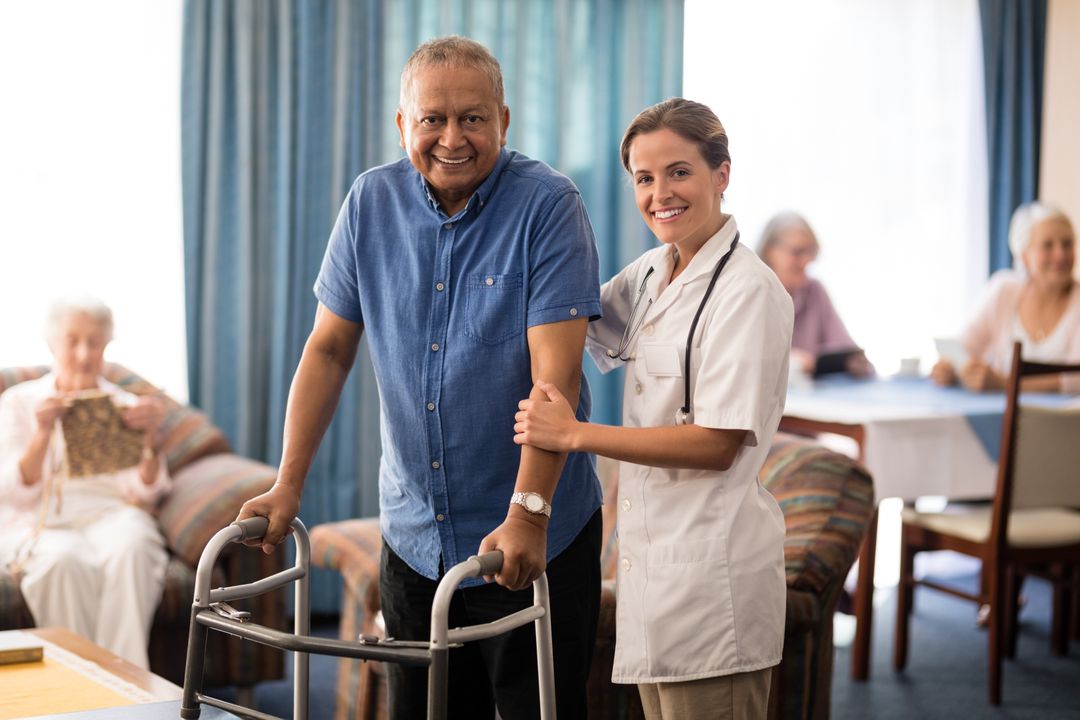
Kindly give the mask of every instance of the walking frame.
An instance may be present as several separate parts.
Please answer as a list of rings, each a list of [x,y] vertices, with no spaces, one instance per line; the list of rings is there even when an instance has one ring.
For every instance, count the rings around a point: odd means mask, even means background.
[[[211,575],[218,556],[228,544],[261,538],[269,525],[266,518],[254,517],[232,523],[210,539],[198,562],[187,649],[181,719],[199,719],[203,704],[257,720],[282,720],[274,716],[202,694],[202,681],[207,632],[212,629],[294,653],[293,720],[308,720],[309,653],[429,667],[428,720],[446,720],[447,712],[448,655],[450,647],[499,635],[532,622],[535,626],[539,683],[539,703],[541,720],[556,720],[549,590],[544,573],[533,582],[534,605],[488,623],[448,630],[448,615],[451,597],[463,580],[499,572],[503,559],[501,550],[474,556],[448,570],[437,587],[431,610],[431,634],[429,642],[362,638],[355,642],[311,636],[309,596],[310,545],[307,530],[299,519],[292,520],[292,535],[297,549],[294,566],[247,584],[210,589]],[[229,601],[260,595],[295,581],[294,634],[250,622],[250,613],[230,607]]]

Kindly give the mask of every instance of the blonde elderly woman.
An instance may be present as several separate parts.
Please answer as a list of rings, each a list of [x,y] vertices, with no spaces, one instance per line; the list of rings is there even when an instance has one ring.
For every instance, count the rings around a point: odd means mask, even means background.
[[[808,275],[808,266],[818,257],[819,245],[816,235],[806,220],[798,213],[787,211],[776,215],[766,224],[757,248],[758,255],[774,272],[792,298],[795,313],[790,365],[806,375],[820,375],[833,372],[845,372],[858,378],[873,374],[873,368],[847,331],[822,283]]]
[[[1017,207],[1010,224],[1009,241],[1015,268],[997,273],[991,279],[987,300],[961,338],[968,356],[967,362],[959,369],[943,358],[933,367],[931,378],[940,385],[952,385],[958,381],[972,391],[1003,390],[1009,371],[1013,343],[1020,340],[1025,358],[1036,361],[1073,363],[1080,361],[1080,291],[1073,276],[1075,260],[1075,233],[1069,218],[1057,208],[1037,202]],[[1024,379],[1023,389],[1035,392],[1080,392],[1080,377],[1073,375],[1052,375]]]
[[[163,540],[149,511],[171,484],[164,464],[152,443],[165,412],[160,398],[133,396],[102,378],[105,349],[113,335],[111,310],[97,299],[80,298],[55,302],[48,315],[46,338],[55,360],[51,372],[37,380],[20,383],[0,395],[0,515],[7,519],[0,537],[0,560],[16,573],[27,604],[38,626],[62,626],[79,634],[144,668],[148,667],[147,642],[154,612],[160,598],[167,558]],[[95,391],[106,394],[119,410],[122,424],[143,437],[141,455],[135,446],[133,466],[100,474],[71,473],[62,422],[76,398]]]

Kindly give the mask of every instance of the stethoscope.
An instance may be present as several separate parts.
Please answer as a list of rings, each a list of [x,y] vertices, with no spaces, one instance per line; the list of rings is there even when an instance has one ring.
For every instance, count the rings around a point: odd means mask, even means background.
[[[675,412],[675,424],[687,424],[693,422],[693,413],[691,407],[691,384],[690,377],[692,344],[698,322],[722,271],[735,250],[740,239],[738,231],[728,250],[718,261],[704,295],[693,318],[687,337],[684,359],[684,405]],[[639,316],[638,311],[645,293],[647,281],[655,269],[650,265],[641,283],[617,351],[608,350],[609,358],[627,361],[632,358],[627,353],[653,301],[650,297]]]

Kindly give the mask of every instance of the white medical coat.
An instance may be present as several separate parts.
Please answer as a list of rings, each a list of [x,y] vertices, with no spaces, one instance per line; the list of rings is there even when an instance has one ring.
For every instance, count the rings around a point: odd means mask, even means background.
[[[757,477],[780,419],[786,394],[793,311],[790,297],[769,268],[741,243],[722,272],[696,327],[691,356],[692,421],[704,427],[747,431],[745,442],[728,471],[665,469],[620,462],[618,491],[618,570],[617,637],[612,680],[621,683],[674,682],[752,671],[780,663],[785,619],[786,586],[783,555],[784,521],[776,501],[759,483]],[[617,350],[643,279],[652,266],[638,313],[646,312],[627,354],[623,412],[623,425],[641,427],[672,425],[684,398],[683,367],[687,333],[717,264],[736,236],[734,217],[705,244],[675,281],[667,286],[675,261],[674,246],[653,248],[602,287],[603,318],[589,325],[587,349],[603,372],[622,364],[607,354]]]

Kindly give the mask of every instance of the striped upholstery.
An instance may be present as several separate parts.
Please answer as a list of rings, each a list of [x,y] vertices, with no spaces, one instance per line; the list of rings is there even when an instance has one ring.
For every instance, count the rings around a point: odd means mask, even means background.
[[[159,506],[159,523],[171,553],[162,597],[152,626],[149,651],[152,671],[176,683],[182,683],[196,561],[209,538],[234,519],[242,503],[272,485],[276,471],[270,466],[232,454],[225,436],[200,412],[165,396],[167,411],[158,442],[174,480],[174,488]],[[205,686],[244,685],[284,677],[283,654],[257,644],[211,632],[206,654]],[[245,583],[274,573],[282,567],[281,554],[267,555],[235,545],[224,552],[215,572],[214,585]],[[0,629],[31,627],[35,624],[12,577],[0,568]],[[277,591],[242,603],[262,625],[285,628],[284,594]],[[134,394],[159,393],[157,388],[125,367],[107,362],[104,372],[106,379]],[[0,393],[18,382],[39,378],[50,369],[46,366],[0,369]]]
[[[381,537],[378,518],[341,521],[317,525],[311,529],[311,561],[314,566],[339,571],[345,583],[338,637],[344,640],[354,640],[361,634],[379,634],[373,621],[380,605],[378,583],[381,548]],[[336,692],[335,720],[350,718],[372,718],[386,715],[375,706],[382,698],[375,690],[379,683],[376,671],[378,663],[340,657],[338,664],[338,680]]]
[[[785,561],[788,590],[783,662],[774,670],[769,712],[769,718],[827,719],[830,713],[833,654],[832,619],[843,583],[856,557],[874,507],[872,479],[858,462],[801,438],[778,433],[760,474],[761,483],[774,495],[784,513],[786,528]]]

